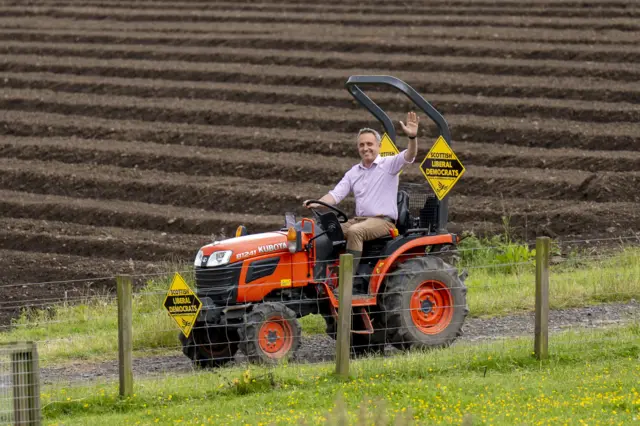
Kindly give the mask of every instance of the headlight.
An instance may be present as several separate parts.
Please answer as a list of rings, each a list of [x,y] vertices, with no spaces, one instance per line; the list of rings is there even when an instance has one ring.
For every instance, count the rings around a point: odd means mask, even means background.
[[[202,259],[203,255],[203,251],[201,250],[199,250],[195,258],[194,262],[194,266],[198,266],[197,267],[201,266]]]
[[[207,266],[210,267],[218,266],[227,264],[230,260],[232,253],[231,249],[226,251],[218,251],[211,253],[207,262]]]

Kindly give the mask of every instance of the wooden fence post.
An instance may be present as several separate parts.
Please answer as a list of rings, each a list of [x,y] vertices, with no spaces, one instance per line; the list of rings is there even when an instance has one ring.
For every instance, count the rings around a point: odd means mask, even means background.
[[[119,276],[116,278],[117,284],[118,322],[118,339],[119,361],[119,394],[123,397],[133,395],[132,353],[133,347],[132,315],[132,281],[130,277],[126,276]]]
[[[339,279],[339,301],[338,318],[336,342],[336,373],[343,378],[349,377],[349,363],[351,334],[352,298],[353,274],[353,254],[340,254]]]
[[[536,285],[535,308],[535,334],[534,349],[535,357],[539,360],[548,359],[548,327],[549,305],[549,283],[550,245],[550,241],[549,237],[538,237],[536,240]]]
[[[11,356],[11,363],[13,390],[14,425],[41,425],[39,373],[38,356],[36,344],[32,342],[20,343],[10,344]]]

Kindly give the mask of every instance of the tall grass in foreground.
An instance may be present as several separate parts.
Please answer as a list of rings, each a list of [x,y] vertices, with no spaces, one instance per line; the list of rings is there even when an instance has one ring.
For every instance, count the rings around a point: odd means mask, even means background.
[[[13,322],[12,330],[0,334],[0,342],[23,340],[37,340],[43,365],[73,359],[115,359],[117,352],[117,309],[115,294],[89,298],[66,306],[59,304],[43,310],[29,310]],[[535,276],[534,265],[530,259],[522,262],[516,260],[525,255],[522,250],[480,245],[478,250],[462,251],[461,265],[468,269],[469,275],[466,282],[469,288],[468,301],[471,317],[487,317],[520,313],[533,310]],[[621,302],[640,298],[640,248],[626,248],[618,253],[602,258],[579,257],[551,268],[550,303],[552,309],[582,306],[606,302]],[[162,305],[175,270],[185,271],[190,268],[177,264],[166,276],[151,280],[134,295],[133,304],[134,349],[138,356],[155,353],[175,353],[179,350],[178,329]],[[324,333],[324,320],[317,314],[302,319],[305,334]],[[189,285],[194,286],[192,274],[183,273]]]
[[[449,349],[359,360],[352,363],[352,377],[344,382],[335,377],[333,364],[293,365],[271,368],[246,366],[137,380],[133,398],[118,399],[116,383],[97,386],[49,387],[43,389],[44,416],[47,424],[165,424],[286,425],[305,424],[322,425],[357,424],[362,415],[368,419],[367,425],[408,424],[485,424],[503,425],[522,424],[634,424],[640,417],[640,325],[636,324],[606,330],[572,331],[552,336],[550,340],[550,359],[541,363],[532,357],[530,338],[485,344],[459,343]]]

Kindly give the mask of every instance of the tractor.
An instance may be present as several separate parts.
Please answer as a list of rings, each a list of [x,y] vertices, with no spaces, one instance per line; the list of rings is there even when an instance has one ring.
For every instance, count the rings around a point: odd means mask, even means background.
[[[337,207],[315,200],[309,201],[325,207],[310,209],[312,217],[297,220],[294,214],[286,213],[282,229],[250,235],[244,226],[239,226],[234,237],[202,246],[194,260],[196,293],[203,304],[188,338],[180,334],[183,352],[199,367],[216,367],[231,362],[239,348],[253,363],[272,364],[294,359],[301,343],[302,331],[299,318],[317,313],[324,317],[327,335],[336,338],[339,301],[337,294],[340,255],[346,251],[346,241],[340,224],[348,220],[347,214]],[[446,230],[448,211],[447,196],[439,200],[428,185],[400,183],[397,200],[399,216],[389,236],[365,242],[352,296],[351,350],[354,355],[381,353],[388,344],[400,349],[445,347],[451,344],[462,334],[462,327],[468,312],[464,273],[442,260],[460,241],[459,236]],[[449,128],[441,114],[406,83],[392,76],[351,76],[345,84],[349,93],[381,122],[392,142],[397,138],[394,125],[385,112],[362,91],[361,87],[369,85],[386,85],[401,91],[436,124],[442,137],[447,141],[451,140]]]

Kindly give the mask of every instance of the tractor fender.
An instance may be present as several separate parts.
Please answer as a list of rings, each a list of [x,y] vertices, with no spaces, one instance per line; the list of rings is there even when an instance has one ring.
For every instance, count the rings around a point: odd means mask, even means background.
[[[402,255],[402,261],[409,257],[418,256],[424,254],[424,247],[443,244],[457,244],[458,240],[456,234],[440,234],[438,235],[431,235],[408,239],[406,243],[402,244],[385,258],[379,259],[372,272],[372,276],[369,284],[370,290],[370,294],[377,294],[386,275]]]
[[[229,319],[233,319],[242,318],[243,314],[253,305],[250,303],[238,305],[222,306],[216,305],[210,297],[203,297],[201,300],[203,304],[197,318],[196,322],[200,323],[219,324]]]

